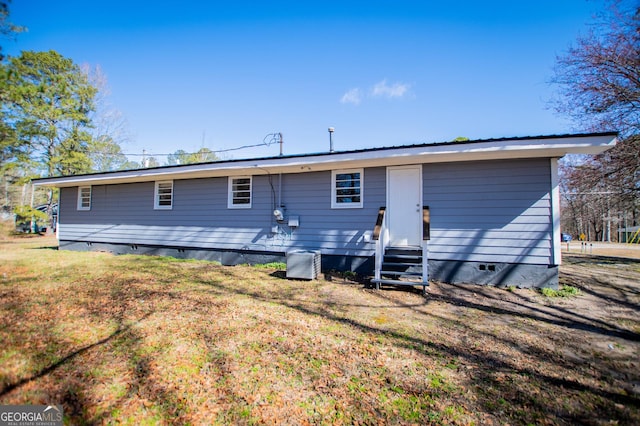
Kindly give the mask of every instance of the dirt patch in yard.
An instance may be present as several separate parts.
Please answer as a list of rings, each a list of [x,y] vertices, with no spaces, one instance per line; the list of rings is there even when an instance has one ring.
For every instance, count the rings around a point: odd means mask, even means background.
[[[55,240],[0,241],[0,404],[62,403],[69,423],[178,424],[514,424],[640,424],[640,264],[638,260],[597,256],[565,255],[560,284],[580,289],[573,297],[546,297],[538,291],[433,283],[426,297],[407,288],[376,291],[343,279],[304,281],[287,280],[275,269],[244,266],[226,267],[212,263],[139,256],[113,256],[102,253],[77,253],[39,249],[55,244]]]

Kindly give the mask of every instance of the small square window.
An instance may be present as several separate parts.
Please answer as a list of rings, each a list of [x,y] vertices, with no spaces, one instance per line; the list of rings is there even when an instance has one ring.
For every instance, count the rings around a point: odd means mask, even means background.
[[[229,177],[228,203],[228,208],[251,208],[252,202],[252,176],[246,177]]]
[[[173,181],[163,181],[161,182],[156,182],[155,185],[154,209],[172,209],[173,189]]]
[[[91,186],[78,187],[77,210],[91,210]]]
[[[363,207],[363,169],[353,169],[351,170],[341,170],[332,172],[332,208],[359,208]]]

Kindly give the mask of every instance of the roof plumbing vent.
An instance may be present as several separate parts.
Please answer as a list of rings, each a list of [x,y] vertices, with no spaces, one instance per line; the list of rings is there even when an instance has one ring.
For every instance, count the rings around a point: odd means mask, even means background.
[[[330,147],[330,151],[331,153],[334,152],[333,143],[333,133],[335,129],[333,127],[329,127],[328,129],[329,135]]]

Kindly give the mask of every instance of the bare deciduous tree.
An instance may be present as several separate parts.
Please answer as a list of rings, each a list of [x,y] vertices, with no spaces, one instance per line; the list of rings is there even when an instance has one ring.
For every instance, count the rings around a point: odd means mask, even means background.
[[[564,203],[563,229],[575,234],[586,234],[592,239],[608,241],[615,238],[614,226],[637,225],[640,217],[640,6],[636,1],[612,1],[606,11],[600,14],[588,34],[579,38],[566,54],[557,58],[553,82],[559,86],[558,98],[553,101],[556,111],[572,118],[583,131],[617,130],[621,138],[615,148],[595,157],[565,162],[561,170],[563,199]]]
[[[93,171],[106,171],[119,170],[125,168],[132,168],[132,165],[122,151],[122,147],[126,145],[131,139],[128,124],[122,113],[109,102],[110,89],[107,80],[107,76],[99,65],[92,68],[87,63],[80,67],[97,91],[95,99],[95,108],[90,117],[93,126],[90,132],[93,139],[90,155]]]
[[[636,1],[618,1],[611,4],[607,11],[599,15],[597,21],[587,35],[578,38],[576,44],[568,49],[566,54],[558,57],[552,82],[559,86],[559,97],[554,100],[555,110],[571,117],[584,128],[591,130],[618,130],[623,138],[640,132],[640,7]]]

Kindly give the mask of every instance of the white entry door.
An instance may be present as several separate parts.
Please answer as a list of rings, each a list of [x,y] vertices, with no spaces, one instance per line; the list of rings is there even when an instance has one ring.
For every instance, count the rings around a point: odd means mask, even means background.
[[[387,223],[390,239],[390,246],[420,246],[422,239],[422,169],[420,165],[413,166],[391,167],[387,168],[387,207],[386,211]]]

